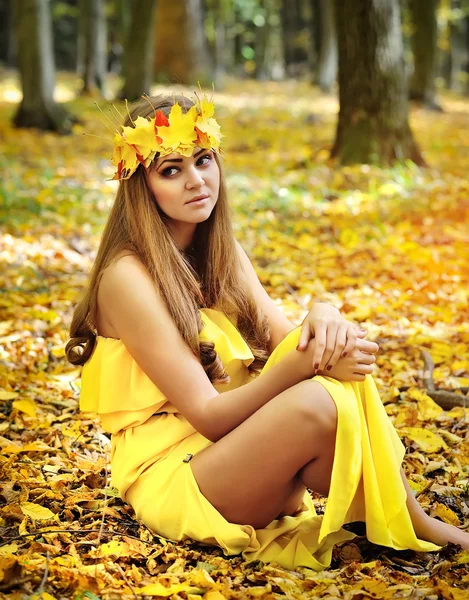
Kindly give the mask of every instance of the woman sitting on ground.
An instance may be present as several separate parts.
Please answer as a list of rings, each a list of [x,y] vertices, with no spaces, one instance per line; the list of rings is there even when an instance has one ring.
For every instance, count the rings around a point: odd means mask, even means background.
[[[104,429],[112,434],[111,482],[150,530],[173,541],[189,539],[221,547],[226,555],[242,553],[247,560],[274,561],[288,569],[303,566],[319,570],[330,565],[333,546],[356,535],[342,526],[357,521],[365,522],[367,539],[382,546],[433,552],[449,541],[469,549],[469,534],[426,515],[411,492],[401,466],[405,450],[384,409],[371,376],[378,346],[368,340],[332,306],[315,302],[300,328],[293,326],[263,289],[249,259],[233,235],[225,181],[220,156],[220,130],[207,99],[192,102],[181,96],[158,96],[142,99],[133,106],[122,130],[116,134],[114,157],[119,185],[86,291],[74,313],[66,352],[70,363],[83,366],[80,409],[98,413]],[[324,515],[317,515],[308,488],[328,497]]]

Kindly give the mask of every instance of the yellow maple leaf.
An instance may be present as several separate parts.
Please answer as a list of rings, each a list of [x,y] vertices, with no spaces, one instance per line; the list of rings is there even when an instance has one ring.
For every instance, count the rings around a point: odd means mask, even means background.
[[[119,167],[120,164],[124,171],[133,171],[138,167],[139,162],[134,148],[128,144],[120,134],[116,134],[114,137],[114,152],[111,161],[115,166]],[[117,179],[118,174],[114,175]]]
[[[197,138],[197,134],[194,128],[197,113],[194,106],[186,113],[182,113],[182,107],[178,104],[174,104],[172,108],[168,119],[170,124],[170,127],[162,127],[158,128],[158,134],[162,139],[162,145],[165,150],[176,151],[180,145],[183,148],[192,145]]]
[[[149,156],[153,158],[155,154],[160,141],[155,134],[154,122],[140,116],[135,121],[135,127],[123,127],[123,136],[126,142],[134,146],[137,151],[145,161],[147,167],[150,161]]]
[[[213,147],[218,149],[219,145],[219,139],[224,136],[220,132],[220,126],[215,119],[211,118],[207,119],[201,119],[199,118],[196,125],[197,129],[205,135],[209,139],[204,139],[199,136],[199,143],[204,147]]]

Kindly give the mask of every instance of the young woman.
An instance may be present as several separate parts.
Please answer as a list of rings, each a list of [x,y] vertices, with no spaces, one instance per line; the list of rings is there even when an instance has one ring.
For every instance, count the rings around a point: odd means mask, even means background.
[[[159,96],[140,100],[133,107],[122,130],[116,134],[114,159],[120,184],[103,236],[87,289],[73,316],[66,352],[70,363],[83,365],[80,408],[98,413],[105,430],[112,433],[112,483],[148,527],[170,540],[191,539],[220,546],[227,555],[242,553],[247,560],[274,561],[287,568],[303,566],[319,570],[330,565],[333,545],[355,536],[342,525],[355,521],[366,522],[367,537],[374,543],[399,549],[433,551],[450,541],[469,548],[469,534],[427,516],[412,494],[401,467],[405,450],[381,403],[371,375],[378,348],[332,307],[316,302],[300,327],[294,328],[265,292],[245,252],[233,237],[224,176],[219,156],[220,130],[213,116],[213,105],[205,99],[192,102],[181,96]],[[307,487],[329,497],[324,516],[317,516]]]

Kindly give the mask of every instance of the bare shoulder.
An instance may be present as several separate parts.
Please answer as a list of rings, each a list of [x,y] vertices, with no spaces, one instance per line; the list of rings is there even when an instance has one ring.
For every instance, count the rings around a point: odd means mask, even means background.
[[[149,286],[154,287],[150,274],[140,259],[133,253],[128,253],[120,255],[109,264],[103,271],[99,285],[98,295],[99,297],[98,302],[105,301],[114,298],[114,294],[122,291],[122,287],[127,286],[131,281],[134,288],[142,286],[147,289]]]
[[[205,372],[201,364],[184,340],[178,329],[166,304],[159,294],[157,287],[146,268],[136,256],[123,256],[115,261],[107,268],[100,285],[105,306],[105,313],[116,333],[116,337],[121,340],[130,354],[150,379],[163,394],[188,420],[195,428],[207,437],[211,437],[210,426],[205,417],[205,407],[208,400],[218,394]]]
[[[110,313],[110,309],[116,294],[120,294],[122,285],[129,285],[125,282],[132,281],[137,292],[142,286],[144,288],[151,284],[151,278],[146,268],[137,256],[133,253],[128,252],[119,254],[103,271],[99,283],[97,297],[96,326],[99,334],[107,337],[118,338],[119,334],[112,322]]]

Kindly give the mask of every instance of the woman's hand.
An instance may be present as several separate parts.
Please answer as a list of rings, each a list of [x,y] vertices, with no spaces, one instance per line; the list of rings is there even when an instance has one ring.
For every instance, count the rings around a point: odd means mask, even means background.
[[[303,322],[297,350],[302,351],[307,347],[310,339],[315,337],[315,349],[313,355],[313,372],[320,372],[325,371],[326,375],[330,373],[341,357],[345,358],[356,346],[359,333],[366,336],[366,330],[360,330],[352,323],[344,319],[336,308],[324,303],[315,303]]]
[[[364,381],[366,375],[370,375],[373,371],[376,360],[375,354],[378,352],[379,348],[378,344],[359,338],[357,340],[357,346],[344,358],[340,357],[333,368],[321,374],[331,377],[340,381]]]

